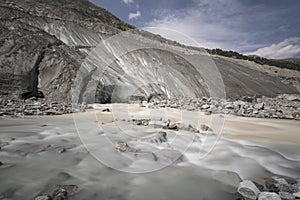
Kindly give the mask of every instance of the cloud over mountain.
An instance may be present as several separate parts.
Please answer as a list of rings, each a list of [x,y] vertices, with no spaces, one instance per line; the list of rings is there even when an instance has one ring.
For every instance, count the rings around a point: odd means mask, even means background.
[[[130,20],[139,18],[141,16],[141,12],[139,11],[135,12],[137,13],[129,13],[128,18]]]
[[[134,3],[134,0],[121,0],[121,2],[127,4]]]
[[[261,48],[249,54],[253,54],[268,58],[291,58],[297,56],[299,53],[300,55],[300,37],[295,37],[291,38],[288,38],[279,43],[273,44],[269,46]]]

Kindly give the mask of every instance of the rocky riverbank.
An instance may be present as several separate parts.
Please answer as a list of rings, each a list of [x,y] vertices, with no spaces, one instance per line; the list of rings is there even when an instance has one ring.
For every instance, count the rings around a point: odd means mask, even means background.
[[[151,99],[149,103],[145,101],[141,103],[142,107],[146,106],[151,109],[168,108],[172,108],[193,111],[201,111],[208,115],[213,114],[231,114],[246,117],[267,118],[300,120],[300,95],[297,94],[293,95],[283,94],[273,98],[267,97],[253,97],[245,96],[235,100],[227,99],[205,98],[207,97],[199,98],[191,98],[187,97],[167,99],[157,98]],[[0,116],[9,116],[20,117],[30,115],[56,115],[67,114],[77,112],[84,112],[88,106],[84,104],[73,105],[68,103],[54,102],[49,102],[44,99],[32,98],[27,100],[11,99],[0,102]],[[138,103],[136,102],[128,102],[131,103]]]
[[[242,180],[240,176],[236,173],[231,171],[220,170],[213,175],[213,179],[221,183],[224,190],[228,192],[236,194],[236,200],[291,200],[300,199],[300,179],[287,177],[275,176],[268,177],[264,178],[263,182],[259,183],[255,181],[249,180]]]
[[[157,109],[166,107],[186,110],[193,111],[202,111],[209,115],[210,114],[231,114],[245,117],[268,118],[289,119],[296,120],[300,120],[300,95],[297,94],[293,95],[283,94],[276,97],[271,98],[267,97],[251,97],[245,96],[240,98],[236,100],[224,99],[204,98],[187,98],[189,97],[168,99],[168,100],[157,98],[153,98],[148,105],[149,108]],[[146,106],[145,102],[142,106]]]
[[[4,116],[19,117],[34,115],[57,115],[68,114],[76,112],[81,112],[85,111],[86,107],[86,105],[77,105],[75,106],[71,104],[66,103],[54,102],[48,102],[44,99],[36,98],[31,98],[26,100],[16,99],[11,99],[1,102],[0,107],[0,116]]]
[[[300,199],[300,178],[296,179],[287,177],[273,176],[264,178],[264,183],[261,184],[255,181],[247,180],[242,180],[240,176],[236,173],[231,171],[222,170],[216,171],[213,175],[213,179],[220,183],[224,191],[230,193],[235,193],[236,197],[235,200],[293,200]],[[59,185],[55,187],[52,195],[45,194],[41,194],[36,197],[35,200],[65,200],[69,198],[67,197],[74,196],[78,191],[78,185]],[[126,152],[121,149],[120,150],[120,146],[116,146],[116,148],[122,152]],[[128,148],[127,143],[124,143],[126,147]]]

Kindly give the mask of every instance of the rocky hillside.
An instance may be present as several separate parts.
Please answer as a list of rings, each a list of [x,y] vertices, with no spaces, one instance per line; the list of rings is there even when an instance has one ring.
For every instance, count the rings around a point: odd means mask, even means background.
[[[244,95],[256,95],[275,96],[282,93],[299,93],[295,86],[299,84],[299,72],[286,69],[271,69],[265,70],[265,66],[259,66],[250,60],[241,62],[237,59],[229,58],[218,55],[210,56],[203,50],[190,48],[143,31],[133,30],[134,27],[123,22],[104,9],[100,8],[85,0],[23,0],[6,0],[0,2],[0,93],[2,101],[8,98],[27,98],[33,96],[44,96],[48,101],[69,102],[100,102],[125,101],[129,98],[148,97],[152,95],[162,95],[166,97],[186,96],[197,97],[214,95],[220,97],[234,97]],[[133,29],[131,34],[127,35],[120,32]]]

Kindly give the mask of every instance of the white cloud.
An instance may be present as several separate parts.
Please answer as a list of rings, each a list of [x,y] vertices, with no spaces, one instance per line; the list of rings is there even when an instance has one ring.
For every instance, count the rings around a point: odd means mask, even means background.
[[[236,0],[194,0],[193,6],[180,9],[159,9],[153,12],[154,19],[145,24],[145,27],[157,27],[158,31],[154,29],[150,30],[149,31],[163,36],[172,40],[178,41],[184,44],[191,45],[182,38],[181,34],[170,34],[170,31],[160,31],[160,29],[165,29],[177,31],[194,39],[201,47],[212,48],[220,48],[226,50],[233,50],[241,53],[252,52],[269,44],[274,40],[279,40],[283,38],[277,30],[276,23],[279,24],[281,16],[285,16],[284,13],[291,12],[286,10],[273,10],[266,12],[265,7],[260,6],[260,4],[251,4]],[[295,47],[286,47],[291,51]]]
[[[270,45],[271,46],[264,47],[257,50],[247,54],[257,55],[268,58],[274,58],[278,59],[285,58],[291,58],[296,56],[300,54],[300,37],[291,37],[293,38],[288,38],[279,43]]]
[[[128,18],[130,20],[139,18],[141,16],[141,12],[139,11],[135,12],[137,13],[129,13]]]
[[[200,1],[195,1],[195,5],[186,9],[176,10],[157,10],[154,14],[157,18],[147,23],[146,26],[172,30],[177,31],[192,38],[198,42],[200,46],[208,48],[219,48],[231,50],[240,48],[244,50],[248,46],[241,46],[241,41],[245,41],[248,37],[248,33],[240,30],[238,25],[244,23],[242,19],[239,18],[241,8],[239,4],[236,4],[236,0],[230,0],[226,1],[218,0],[213,1],[207,0]],[[156,33],[173,40],[186,44],[180,35],[172,34],[168,36],[168,33],[156,32]]]
[[[121,2],[127,4],[134,3],[134,0],[121,0]]]

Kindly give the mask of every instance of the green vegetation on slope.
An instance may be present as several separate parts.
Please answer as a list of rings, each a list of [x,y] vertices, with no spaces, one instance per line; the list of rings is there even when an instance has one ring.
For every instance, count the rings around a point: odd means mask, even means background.
[[[267,59],[262,57],[256,56],[249,56],[243,55],[233,51],[226,51],[219,49],[206,49],[208,53],[212,54],[217,55],[239,59],[252,61],[259,64],[263,65],[267,65],[274,66],[281,68],[285,68],[295,70],[300,71],[300,60],[299,58],[283,59],[280,60],[276,59]]]
[[[65,13],[66,11],[70,11],[77,14],[77,15],[80,19],[81,20],[89,22],[96,23],[100,22],[121,30],[126,31],[134,28],[134,27],[122,21],[112,14],[103,8],[97,6],[93,4],[87,0],[75,0],[77,1],[71,0],[36,0],[37,3],[40,3],[58,8],[55,12],[59,12],[57,11],[60,10],[61,13]]]

